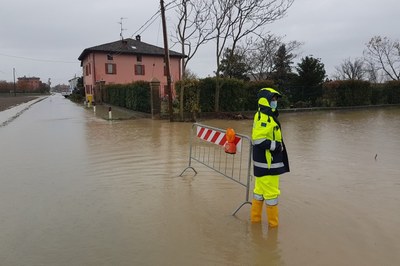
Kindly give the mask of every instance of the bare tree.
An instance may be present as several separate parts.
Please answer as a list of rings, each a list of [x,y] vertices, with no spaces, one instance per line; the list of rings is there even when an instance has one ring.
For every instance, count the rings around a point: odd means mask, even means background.
[[[269,34],[267,36],[254,43],[248,52],[247,61],[250,69],[250,73],[255,80],[263,80],[272,78],[272,74],[275,69],[274,59],[280,46],[285,45],[287,54],[291,54],[291,57],[287,59],[291,60],[295,59],[299,54],[295,52],[304,44],[297,41],[292,41],[285,43],[281,40],[284,38]]]
[[[334,78],[338,80],[362,80],[364,77],[366,73],[366,69],[364,66],[364,60],[360,58],[357,58],[353,60],[350,58],[346,58],[340,65],[335,67],[336,71]]]
[[[209,8],[211,11],[211,15],[212,19],[210,21],[215,33],[214,38],[216,42],[216,69],[215,73],[217,78],[216,83],[215,100],[214,111],[217,112],[219,111],[219,104],[220,84],[219,80],[221,67],[220,64],[223,53],[226,48],[232,25],[232,23],[229,18],[232,16],[233,4],[234,0],[216,0],[211,2]]]
[[[389,79],[396,80],[400,80],[400,45],[399,40],[393,41],[386,37],[375,36],[366,44],[367,48],[364,51],[364,55],[367,61],[376,69],[382,71],[385,76]]]
[[[189,62],[195,55],[200,47],[206,43],[211,39],[210,37],[213,31],[208,22],[209,20],[210,12],[206,3],[201,0],[179,0],[177,5],[176,12],[178,15],[178,23],[176,27],[176,37],[177,43],[179,43],[181,47],[181,53],[185,55],[186,57],[182,59],[182,70],[184,80],[187,76],[187,67]],[[183,121],[184,90],[186,89],[182,85],[180,96],[180,117]]]
[[[181,52],[187,56],[183,61],[183,74],[185,72],[189,62],[195,55],[200,47],[208,42],[211,38],[213,31],[209,24],[210,12],[206,2],[202,0],[179,0],[180,3],[177,6],[176,12],[178,15],[178,23],[176,27],[176,38],[181,47]]]
[[[283,17],[288,9],[295,0],[213,0],[209,6],[211,13],[211,18],[212,28],[215,29],[213,36],[216,42],[216,64],[217,62],[216,74],[217,80],[215,96],[215,111],[219,112],[219,102],[220,84],[219,80],[220,74],[220,62],[225,49],[229,45],[231,53],[231,57],[235,54],[238,43],[251,35],[261,36],[265,26]]]
[[[373,83],[379,83],[383,81],[383,79],[382,75],[379,74],[379,72],[375,66],[374,63],[367,60],[366,59],[364,64],[365,66],[365,72],[367,80]]]
[[[255,80],[264,80],[270,78],[274,67],[274,57],[278,49],[281,44],[281,38],[273,35],[268,34],[267,37],[261,39],[253,45],[249,51],[247,59],[248,64],[250,69],[250,73]]]

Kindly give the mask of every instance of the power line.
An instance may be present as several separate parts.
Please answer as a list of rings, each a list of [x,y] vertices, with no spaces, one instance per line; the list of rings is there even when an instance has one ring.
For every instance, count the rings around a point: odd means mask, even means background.
[[[176,1],[172,1],[166,5],[165,8],[166,11],[170,10],[180,5],[179,1],[176,5],[169,8],[167,8],[167,7],[175,2]]]
[[[137,31],[133,33],[131,37],[132,37],[136,34],[143,28],[155,17],[160,13],[160,10],[156,10],[158,11],[153,15],[152,16],[152,17],[143,24]],[[148,28],[147,26],[146,29]],[[143,34],[143,31],[142,32]]]
[[[159,19],[161,19],[159,17],[155,17],[151,22],[151,23],[146,26],[139,34],[140,35],[144,33],[153,23]]]
[[[139,35],[143,34],[157,19],[159,19],[158,15],[160,15],[160,9],[158,9],[156,13],[155,13],[135,32],[131,35],[131,38],[138,33],[139,33]],[[168,6],[173,5],[171,4],[175,3],[175,1],[171,1],[171,2],[165,5],[165,10],[170,10],[180,5],[180,3],[178,3],[175,5],[171,7]],[[167,8],[168,7],[170,8]],[[148,24],[149,23],[151,24]]]
[[[42,59],[38,59],[26,57],[17,56],[13,55],[9,55],[0,53],[1,56],[9,57],[14,58],[22,59],[26,60],[35,61],[43,62],[56,63],[75,64],[78,62],[66,61],[52,60]]]

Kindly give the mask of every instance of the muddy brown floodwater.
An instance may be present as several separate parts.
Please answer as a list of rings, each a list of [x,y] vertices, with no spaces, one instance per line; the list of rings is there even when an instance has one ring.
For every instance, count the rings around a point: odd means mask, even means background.
[[[248,204],[234,216],[230,214],[244,198],[243,187],[201,165],[194,163],[198,174],[178,176],[188,163],[190,124],[144,119],[111,122],[95,117],[92,112],[56,94],[36,104],[10,123],[0,128],[0,265],[13,265],[400,265],[400,108],[366,109],[361,110],[282,114],[281,121],[291,164],[291,172],[282,176],[280,204],[280,226],[278,230],[267,231],[265,212],[262,226],[250,225]],[[201,123],[220,128],[233,127],[237,133],[251,135],[251,120],[234,121],[208,120]]]

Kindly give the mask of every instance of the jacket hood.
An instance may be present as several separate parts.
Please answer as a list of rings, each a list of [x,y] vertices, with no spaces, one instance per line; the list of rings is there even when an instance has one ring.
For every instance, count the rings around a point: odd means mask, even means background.
[[[257,98],[258,96],[258,103],[259,107],[264,106],[270,106],[270,103],[272,99],[275,95],[279,98],[283,97],[282,96],[279,92],[274,89],[270,88],[262,88],[258,93]]]

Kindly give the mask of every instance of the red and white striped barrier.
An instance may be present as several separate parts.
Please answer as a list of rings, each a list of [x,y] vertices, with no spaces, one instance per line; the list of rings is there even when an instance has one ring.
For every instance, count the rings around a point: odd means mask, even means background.
[[[224,146],[227,140],[226,139],[226,133],[221,131],[217,131],[212,129],[197,126],[197,137],[208,142],[216,144],[222,146]],[[240,152],[241,150],[242,142],[242,138],[236,136],[234,142],[237,148],[237,151]]]
[[[226,130],[196,123],[192,125],[190,136],[189,165],[184,169],[180,175],[181,177],[188,169],[192,169],[196,176],[197,172],[192,165],[193,160],[232,180],[246,188],[246,197],[244,202],[231,214],[234,215],[246,204],[251,204],[249,197],[250,197],[250,193],[252,164],[252,143],[251,138],[245,135],[235,133],[233,129],[229,128]],[[234,148],[232,144],[236,144],[236,152]],[[219,145],[218,149],[213,144]]]

